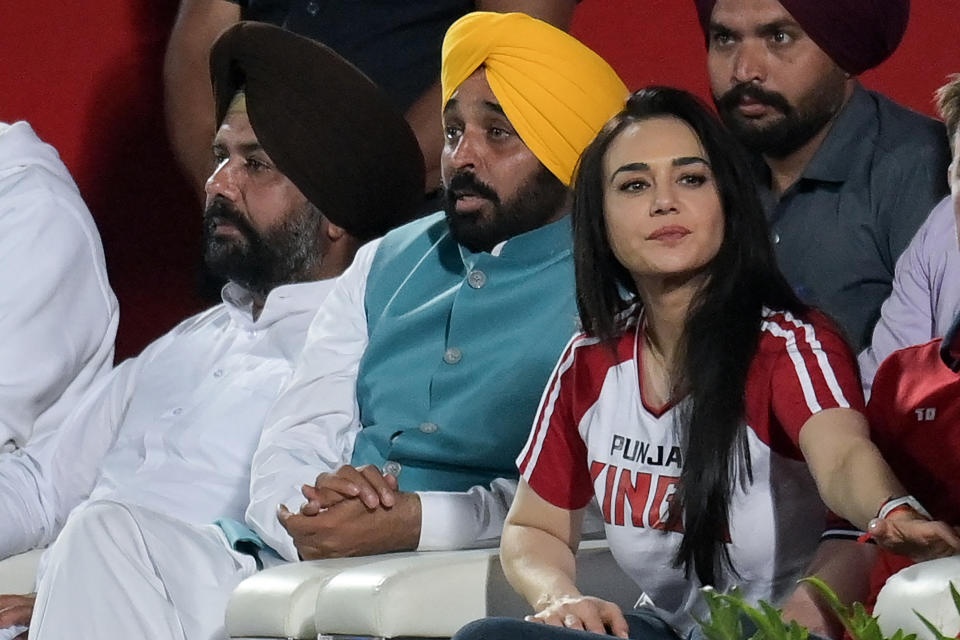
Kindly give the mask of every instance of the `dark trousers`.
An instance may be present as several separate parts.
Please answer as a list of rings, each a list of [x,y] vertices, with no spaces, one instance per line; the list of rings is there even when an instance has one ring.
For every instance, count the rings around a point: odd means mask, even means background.
[[[509,618],[487,618],[472,622],[456,633],[452,640],[596,640],[603,637],[610,638],[612,636],[602,636],[594,633],[535,623]],[[638,609],[624,614],[629,626],[629,639],[634,640],[682,640],[680,636],[655,613]]]

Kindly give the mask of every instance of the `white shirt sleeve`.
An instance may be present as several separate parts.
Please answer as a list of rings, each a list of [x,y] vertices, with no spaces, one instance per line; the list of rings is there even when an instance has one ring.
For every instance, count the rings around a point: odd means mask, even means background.
[[[494,546],[501,535],[505,518],[517,489],[517,480],[498,478],[492,482],[490,488],[475,486],[465,492],[418,492],[421,504],[421,529],[418,550],[424,551],[461,549],[476,546]]]
[[[40,142],[25,123],[17,123],[3,132],[0,185],[0,310],[0,420],[0,445],[10,442],[23,447],[39,420],[61,422],[93,381],[113,367],[113,342],[118,323],[117,302],[108,284],[103,251],[93,220],[68,173],[51,148]]]
[[[136,381],[139,359],[127,361],[99,380],[89,389],[63,423],[36,432],[24,448],[0,455],[0,558],[49,544],[58,534],[71,510],[89,495],[99,475],[101,461],[114,443]]]
[[[437,551],[481,547],[498,546],[506,516],[517,489],[518,481],[499,477],[492,482],[490,488],[475,486],[466,492],[418,492],[421,503],[421,530],[418,551]],[[604,535],[603,517],[596,499],[592,499],[585,511],[581,532],[582,537],[596,538]]]
[[[300,489],[303,484],[313,484],[318,473],[335,470],[350,461],[355,437],[360,427],[356,390],[358,366],[368,342],[364,299],[368,274],[379,243],[376,239],[359,250],[352,265],[346,270],[321,306],[310,327],[304,348],[290,380],[267,415],[264,431],[252,462],[250,501],[246,514],[246,523],[269,545],[288,561],[298,560],[298,554],[292,540],[277,520],[277,507],[282,504],[295,513],[305,502]]]
[[[46,171],[28,166],[6,190],[0,187],[0,343],[0,445],[11,441],[18,446],[24,446],[42,415],[44,423],[60,423],[96,378],[110,371],[113,361],[113,344],[118,321],[117,302],[108,285],[99,238],[80,196]]]

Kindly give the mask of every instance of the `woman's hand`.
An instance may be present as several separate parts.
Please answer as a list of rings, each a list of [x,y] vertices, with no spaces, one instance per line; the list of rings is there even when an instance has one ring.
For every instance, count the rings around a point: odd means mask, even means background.
[[[880,546],[892,552],[909,557],[917,562],[944,557],[960,553],[960,539],[955,530],[943,522],[930,520],[911,510],[891,514],[885,518],[874,518],[868,525],[867,532]]]
[[[534,622],[603,634],[609,634],[621,638],[628,638],[628,625],[618,605],[595,597],[585,596],[560,598],[533,615],[526,616],[525,620]]]

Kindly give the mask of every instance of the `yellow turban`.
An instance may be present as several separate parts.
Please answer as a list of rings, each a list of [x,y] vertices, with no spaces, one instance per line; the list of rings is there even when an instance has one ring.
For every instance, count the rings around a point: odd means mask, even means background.
[[[624,107],[628,91],[614,70],[597,54],[568,34],[544,22],[521,13],[472,12],[457,20],[448,30],[443,43],[441,78],[444,107],[460,84],[484,64],[486,79],[508,118],[526,145],[557,178],[570,186],[578,157],[607,121]]]

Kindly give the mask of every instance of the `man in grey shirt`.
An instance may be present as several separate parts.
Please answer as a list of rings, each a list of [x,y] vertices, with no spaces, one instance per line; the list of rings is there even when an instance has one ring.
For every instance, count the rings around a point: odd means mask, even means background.
[[[846,0],[824,3],[806,0],[694,0],[707,41],[711,89],[721,117],[743,143],[764,161],[759,166],[768,201],[772,236],[780,267],[803,300],[826,311],[838,322],[857,351],[867,346],[882,303],[890,293],[895,263],[934,204],[945,195],[949,153],[942,125],[863,88],[855,76],[881,63],[895,50],[905,31],[910,8],[907,0],[878,3]]]

